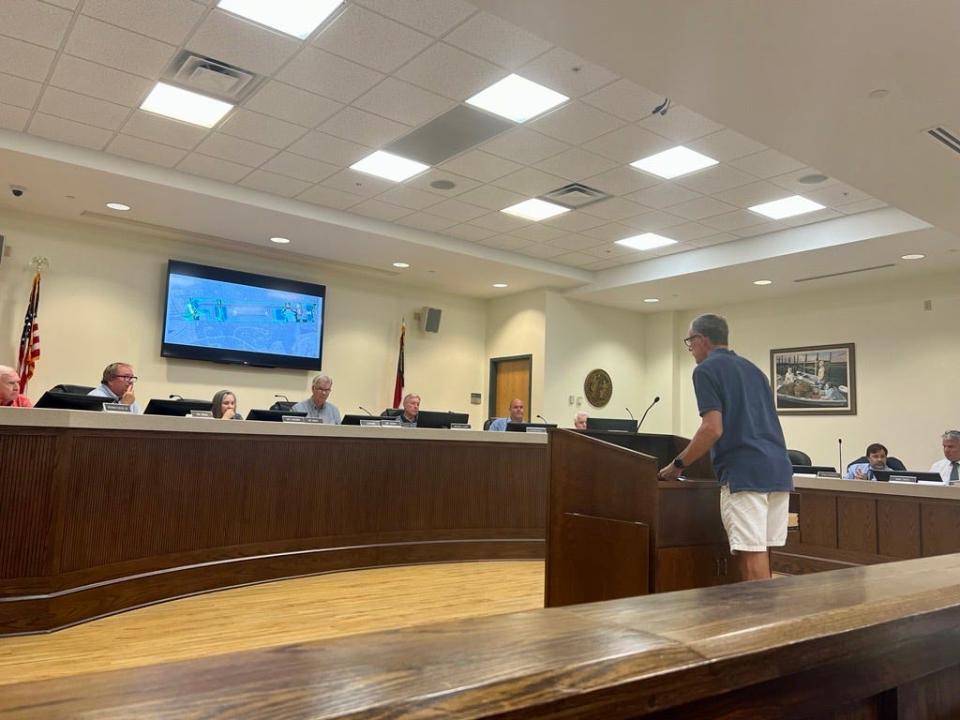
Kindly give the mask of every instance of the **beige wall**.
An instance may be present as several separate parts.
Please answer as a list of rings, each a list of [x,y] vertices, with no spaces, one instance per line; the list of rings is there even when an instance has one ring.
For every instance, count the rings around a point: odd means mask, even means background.
[[[224,386],[237,392],[242,410],[271,405],[277,392],[298,400],[308,395],[311,372],[262,369],[160,358],[160,350],[166,261],[171,258],[326,284],[328,289],[325,323],[323,366],[336,382],[331,399],[344,413],[356,412],[359,404],[378,412],[392,401],[400,321],[407,318],[406,387],[423,395],[423,408],[473,412],[472,422],[483,422],[478,407],[469,405],[469,393],[483,390],[486,309],[483,302],[351,275],[297,260],[270,259],[130,232],[0,211],[0,229],[13,253],[0,264],[0,364],[14,364],[32,273],[27,264],[33,255],[46,256],[51,261],[42,283],[40,322],[42,357],[27,393],[36,400],[46,388],[61,382],[94,385],[106,363],[119,359],[131,362],[140,378],[136,393],[141,400],[173,393],[205,399]],[[443,308],[440,334],[422,334],[412,314],[424,305]]]
[[[531,403],[528,416],[533,419],[538,412],[542,414],[545,370],[546,298],[544,291],[530,291],[487,301],[485,379],[481,411],[486,414],[489,408],[489,359],[532,354]]]

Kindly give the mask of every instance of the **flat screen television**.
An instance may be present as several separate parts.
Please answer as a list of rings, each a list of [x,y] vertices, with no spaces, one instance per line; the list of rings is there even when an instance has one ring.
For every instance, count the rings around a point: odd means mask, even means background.
[[[326,286],[316,284],[170,260],[168,267],[161,353],[163,357],[198,360],[266,367],[319,370],[321,365]]]

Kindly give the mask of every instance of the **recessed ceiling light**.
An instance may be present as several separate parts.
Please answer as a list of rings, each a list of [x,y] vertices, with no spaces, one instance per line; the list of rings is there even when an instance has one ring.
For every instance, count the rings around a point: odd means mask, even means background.
[[[270,237],[270,241],[277,244],[289,244],[290,242],[289,238],[279,237]]]
[[[234,107],[232,104],[173,86],[159,81],[140,107],[144,110],[204,127],[213,127]]]
[[[902,256],[901,255],[901,259],[906,260],[918,260],[926,258],[924,254],[907,254]]]
[[[798,195],[795,195],[750,207],[749,210],[775,220],[791,217],[823,209],[825,206]]]
[[[494,283],[491,287],[498,288],[507,288],[509,284],[503,283]]]
[[[683,175],[718,164],[718,161],[684,146],[678,146],[630,163],[632,167],[654,174],[665,179],[669,179]]]
[[[409,263],[399,261],[397,262],[392,263],[393,267],[404,269],[408,268],[410,267]]]
[[[756,285],[760,286],[764,286],[772,284],[772,281],[767,279],[760,279],[762,280],[757,280],[753,281],[753,284]]]
[[[383,151],[378,150],[350,166],[352,169],[396,182],[401,182],[428,169],[428,165]]]
[[[568,212],[569,208],[545,201],[537,199],[530,199],[500,210],[502,212],[530,220],[535,221],[539,221]]]
[[[127,211],[131,210],[131,206],[123,203],[117,202],[106,202],[106,207],[113,210],[122,211]]]
[[[342,4],[344,0],[272,0],[268,2],[261,0],[220,0],[218,4],[219,8],[301,39],[305,39]]]
[[[657,303],[660,301],[659,298],[644,298],[643,301],[645,303]]]
[[[515,74],[511,74],[468,99],[467,103],[519,123],[524,122],[568,100],[566,96]]]
[[[638,250],[649,250],[674,244],[678,241],[650,232],[630,237],[615,241],[618,244]]]

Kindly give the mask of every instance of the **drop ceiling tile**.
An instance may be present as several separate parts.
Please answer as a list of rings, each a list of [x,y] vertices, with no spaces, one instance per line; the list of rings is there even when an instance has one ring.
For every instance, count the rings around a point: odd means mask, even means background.
[[[716,234],[716,230],[699,223],[689,222],[669,227],[669,232],[664,233],[672,239],[682,242],[687,242],[710,236]]]
[[[638,234],[633,228],[621,223],[609,223],[600,226],[584,230],[581,234],[594,240],[593,246],[618,240]]]
[[[413,228],[431,232],[442,232],[456,223],[447,218],[443,218],[423,212],[415,212],[396,221],[398,224]]]
[[[584,234],[570,233],[545,243],[550,246],[570,250],[582,251],[594,247],[605,244],[608,239],[594,237]]]
[[[324,132],[337,137],[371,147],[380,147],[402,135],[406,134],[411,128],[405,125],[353,107],[346,107],[321,125],[319,129]]]
[[[472,242],[477,242],[497,234],[495,230],[482,227],[470,223],[466,223],[453,226],[445,230],[444,234],[448,235]]]
[[[476,8],[463,0],[356,0],[368,8],[436,37],[440,36],[476,12]]]
[[[533,223],[522,228],[512,231],[512,235],[537,242],[546,242],[566,234],[565,230],[545,225],[542,223]]]
[[[278,149],[286,147],[301,137],[307,132],[306,128],[272,117],[241,108],[237,108],[229,114],[227,120],[217,130],[229,135]]]
[[[531,222],[497,211],[475,218],[471,224],[500,233],[507,233],[523,227]]]
[[[271,79],[243,104],[246,108],[309,128],[314,128],[342,108],[343,104],[316,94]]]
[[[415,127],[419,126],[449,110],[457,104],[453,101],[394,78],[388,78],[353,102],[354,106],[386,118]]]
[[[804,197],[829,207],[841,207],[846,204],[863,201],[871,198],[867,194],[848,185],[839,182],[827,187],[821,186],[814,190],[802,193]]]
[[[436,43],[395,73],[396,77],[412,83],[430,91],[458,101],[463,101],[507,75],[506,71],[492,64],[444,43]]]
[[[246,176],[239,184],[242,186],[285,197],[295,197],[311,186],[311,183],[306,182],[289,177],[258,169]]]
[[[626,218],[637,216],[647,212],[647,208],[626,199],[615,197],[586,206],[578,211],[608,220],[622,220]]]
[[[345,210],[363,201],[363,197],[357,195],[321,185],[317,185],[305,191],[298,196],[298,199],[314,204],[329,208]]]
[[[737,208],[731,205],[709,197],[701,197],[701,198],[669,207],[670,213],[683,217],[689,220],[701,220],[701,219],[735,211]]]
[[[415,210],[422,210],[438,203],[442,198],[436,194],[427,192],[405,185],[400,185],[380,195],[378,199],[389,203],[395,205]]]
[[[635,259],[641,259],[641,251],[613,242],[602,244],[582,251],[599,258],[602,258],[609,261],[618,258],[631,257]],[[621,263],[624,261],[620,260],[617,262]]]
[[[357,5],[347,4],[345,10],[312,41],[314,45],[336,55],[385,73],[391,73],[431,44],[434,40],[426,35]]]
[[[349,193],[366,197],[372,197],[383,193],[397,186],[394,182],[347,168],[338,172],[323,181],[323,185]]]
[[[729,129],[719,131],[684,144],[689,148],[706,155],[723,163],[765,150],[765,146]]]
[[[584,96],[582,100],[600,109],[631,122],[637,122],[650,116],[653,109],[663,102],[664,96],[651,91],[625,79],[620,79]]]
[[[250,167],[225,160],[204,155],[195,152],[188,155],[177,165],[177,169],[191,174],[198,175],[228,183],[236,183],[252,171]]]
[[[800,182],[800,179],[812,175],[822,175],[821,172],[813,168],[807,167],[770,178],[770,182],[791,191],[792,193],[804,195],[808,192],[832,186],[840,182],[834,178],[829,177],[821,183],[810,184]]]
[[[755,213],[745,210],[738,210],[733,212],[715,216],[701,220],[701,223],[713,228],[718,231],[731,232],[766,222],[766,218]]]
[[[886,207],[886,203],[876,199],[872,198],[866,200],[842,205],[836,208],[846,215],[859,213]]]
[[[99,150],[103,149],[112,136],[112,132],[107,130],[36,112],[30,122],[28,130],[30,134],[69,144],[91,148]]]
[[[563,177],[569,180],[582,181],[586,178],[616,167],[616,163],[601,156],[576,148],[571,149],[542,161],[534,165],[537,169]]]
[[[26,79],[44,82],[56,55],[54,51],[0,35],[0,67],[6,73]]]
[[[500,210],[528,199],[527,196],[491,185],[484,185],[459,195],[458,199],[489,210]]]
[[[544,224],[571,232],[579,232],[605,224],[605,220],[601,218],[585,214],[580,211],[572,211],[543,221]]]
[[[575,267],[583,267],[592,264],[596,261],[596,257],[582,252],[571,252],[551,258],[551,262],[556,262],[565,265]]]
[[[31,113],[26,109],[15,106],[0,103],[0,128],[20,132],[24,130]]]
[[[266,162],[260,167],[264,170],[308,183],[320,182],[340,170],[339,166],[288,152],[282,152]]]
[[[243,19],[215,8],[201,23],[186,44],[187,49],[231,64],[262,75],[272,75],[297,52],[301,45],[297,39]]]
[[[131,111],[126,107],[53,87],[49,87],[43,94],[38,109],[41,112],[109,130],[117,130],[123,125]]]
[[[746,208],[785,197],[789,194],[782,188],[769,182],[755,182],[713,194],[715,198],[742,208]]]
[[[792,227],[800,226],[837,218],[844,215],[840,212],[829,207],[806,214],[780,220],[779,222]]]
[[[446,197],[457,196],[482,184],[474,180],[457,174],[435,169],[431,169],[406,182],[407,186],[433,193]],[[434,188],[431,184],[438,181],[448,181],[454,184],[453,188],[446,189]]]
[[[567,253],[565,249],[542,244],[533,244],[518,250],[521,254],[542,259],[549,259]]]
[[[590,141],[584,145],[584,149],[600,154],[619,163],[628,164],[637,160],[673,147],[675,143],[640,127],[632,126],[626,126]]]
[[[134,107],[139,106],[154,85],[152,81],[118,70],[67,55],[62,55],[56,64],[50,83],[51,85],[120,104]]]
[[[27,109],[32,109],[40,95],[42,84],[10,75],[0,73],[0,98],[5,104],[12,105]]]
[[[510,173],[523,168],[521,164],[478,150],[472,150],[441,164],[440,168],[484,182],[489,182]]]
[[[684,143],[703,136],[722,130],[723,126],[681,105],[670,106],[666,116],[655,115],[647,117],[638,124],[659,135],[670,139],[678,143]]]
[[[53,5],[54,5],[71,10],[75,10],[78,5],[80,0],[44,0]]]
[[[400,207],[374,199],[368,199],[350,208],[350,212],[356,213],[368,217],[388,221],[392,221],[407,215],[411,215],[411,209]]]
[[[593,263],[587,265],[581,266],[584,269],[594,271],[599,271],[621,266],[634,261],[635,257],[615,257],[610,259],[599,260]]]
[[[58,49],[66,33],[72,14],[66,10],[33,0],[4,0],[2,22],[0,26],[0,33],[31,43],[53,49]]]
[[[535,244],[530,241],[510,235],[499,235],[480,241],[480,244],[489,247],[512,251],[517,251]]]
[[[566,144],[523,127],[518,127],[507,131],[481,146],[481,150],[509,160],[529,165],[538,162],[568,149]]]
[[[804,164],[773,149],[768,149],[730,161],[730,165],[760,178],[769,178],[803,168]]]
[[[301,155],[343,167],[349,166],[370,153],[373,149],[340,139],[318,131],[314,131],[306,135],[288,148],[289,151]]]
[[[533,59],[550,48],[550,44],[536,36],[492,14],[482,12],[475,15],[454,30],[444,38],[445,42],[484,58],[508,69],[514,69]]]
[[[624,224],[628,225],[634,229],[643,232],[662,232],[673,239],[678,239],[672,237],[671,230],[673,227],[685,224],[683,218],[676,216],[664,211],[654,210],[640,215],[623,220]]]
[[[191,0],[164,0],[160,3],[155,0],[85,0],[82,13],[103,21],[177,46],[182,45],[191,31],[204,14],[204,6]]]
[[[709,236],[689,241],[689,244],[698,247],[706,247],[730,242],[738,239],[735,235],[728,233],[718,233]]]
[[[623,126],[624,121],[584,103],[572,101],[525,125],[530,129],[574,145],[579,145]]]
[[[463,202],[459,199],[447,199],[430,207],[430,213],[442,217],[461,222],[466,222],[471,221],[487,213],[487,209]]]
[[[662,182],[652,187],[643,189],[627,195],[627,198],[643,205],[653,208],[660,209],[691,200],[699,198],[700,194],[671,182]]]
[[[615,196],[623,196],[651,186],[659,185],[662,181],[645,173],[640,172],[626,165],[622,165],[600,174],[592,176],[586,179],[586,184]]]
[[[518,74],[572,98],[577,98],[617,79],[616,75],[603,67],[588,62],[576,55],[561,48],[554,48],[522,67]]]
[[[305,47],[277,74],[276,79],[312,92],[346,103],[351,102],[383,79],[383,74],[314,47]]]
[[[543,172],[534,168],[524,168],[494,181],[495,185],[505,188],[529,197],[536,197],[552,190],[557,189],[567,184],[567,180],[561,177]]]
[[[135,111],[121,130],[123,134],[187,150],[192,150],[210,133],[208,129],[166,118],[155,114],[142,111]]]
[[[694,245],[686,243],[679,243],[672,245],[655,249],[649,252],[650,255],[657,257],[661,257],[669,255],[673,255],[694,250],[698,247]]]
[[[172,58],[176,50],[175,46],[81,15],[76,21],[65,46],[65,52],[100,64],[151,79],[157,79]]]
[[[107,152],[143,162],[166,167],[172,167],[182,160],[186,154],[185,150],[126,135],[117,135],[106,148]]]
[[[788,226],[782,223],[776,222],[762,222],[762,223],[743,228],[735,229],[730,232],[740,238],[752,237],[779,231],[787,228]]]
[[[695,191],[705,194],[719,193],[726,190],[748,184],[756,181],[755,177],[727,165],[719,164],[675,178],[673,182]]]
[[[275,155],[277,151],[275,149],[220,133],[211,134],[197,146],[196,152],[209,156],[252,167],[259,166]]]

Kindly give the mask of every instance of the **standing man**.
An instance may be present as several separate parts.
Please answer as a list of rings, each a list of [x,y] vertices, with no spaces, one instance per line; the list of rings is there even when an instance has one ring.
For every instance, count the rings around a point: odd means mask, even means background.
[[[488,429],[490,431],[506,431],[508,423],[512,422],[516,423],[520,423],[524,422],[524,415],[525,405],[522,399],[516,398],[511,401],[509,408],[509,418],[497,418],[491,423]]]
[[[327,374],[321,374],[314,377],[312,384],[312,396],[295,404],[291,409],[296,412],[304,412],[308,417],[321,419],[324,424],[340,424],[341,420],[340,412],[336,406],[327,400],[332,390],[332,380]]]
[[[402,425],[416,426],[421,400],[420,396],[415,394],[407,394],[402,401],[403,412],[399,415]]]
[[[134,393],[134,384],[138,378],[129,364],[121,362],[115,362],[107,366],[102,373],[101,385],[88,393],[88,395],[107,398],[109,402],[118,403],[130,406],[130,413],[140,414],[141,410]]]
[[[939,472],[945,484],[952,485],[960,485],[960,430],[947,430],[942,436],[942,443],[944,458],[934,463],[931,468],[931,472]]]
[[[9,407],[28,408],[32,407],[32,403],[27,396],[20,393],[20,376],[14,368],[7,366],[0,366],[0,407]]]
[[[792,470],[780,424],[774,408],[772,391],[763,371],[728,348],[728,326],[724,317],[705,313],[693,321],[684,342],[697,362],[692,376],[702,423],[691,441],[671,464],[660,470],[659,477],[664,480],[676,479],[683,469],[710,450],[715,472],[721,485],[720,502],[721,517],[733,553],[737,556],[742,578],[746,580],[771,578],[768,548],[786,544],[789,493],[793,490]]]

